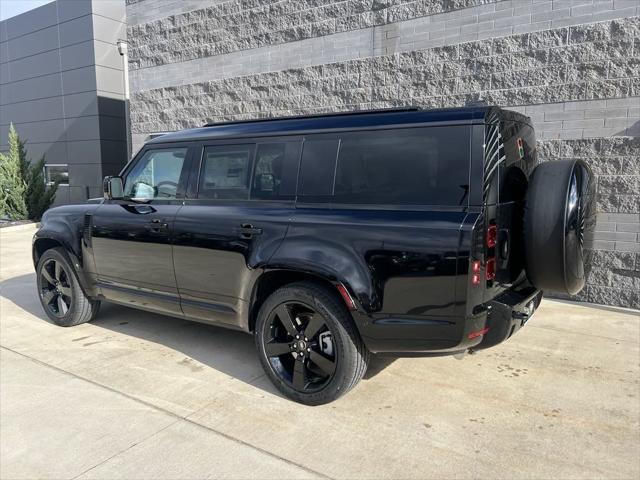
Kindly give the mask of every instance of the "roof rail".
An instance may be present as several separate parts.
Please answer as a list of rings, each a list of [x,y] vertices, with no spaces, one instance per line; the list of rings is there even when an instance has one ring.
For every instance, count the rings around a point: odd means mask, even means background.
[[[216,126],[249,123],[272,121],[298,119],[323,117],[346,116],[379,113],[385,113],[404,112],[417,111],[422,110],[418,107],[404,107],[402,108],[394,108],[378,109],[328,113],[321,113],[296,116],[276,117],[261,118],[255,119],[231,121],[227,122],[221,122],[208,123],[202,126],[204,127],[211,127]]]

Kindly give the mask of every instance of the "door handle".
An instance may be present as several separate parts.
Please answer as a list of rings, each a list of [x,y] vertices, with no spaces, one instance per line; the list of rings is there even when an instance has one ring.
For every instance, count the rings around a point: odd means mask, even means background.
[[[145,227],[153,232],[159,233],[162,229],[163,230],[168,228],[168,223],[164,222],[164,219],[160,219],[154,218],[156,219],[152,219],[149,223],[145,225]]]
[[[122,207],[131,213],[137,214],[141,214],[145,215],[156,212],[156,210],[153,206],[144,204],[128,204],[126,205],[122,205]]]
[[[248,239],[252,238],[253,235],[257,235],[262,234],[263,230],[260,228],[256,228],[252,226],[254,225],[248,224],[242,224],[239,229],[239,234],[240,238],[244,239]]]

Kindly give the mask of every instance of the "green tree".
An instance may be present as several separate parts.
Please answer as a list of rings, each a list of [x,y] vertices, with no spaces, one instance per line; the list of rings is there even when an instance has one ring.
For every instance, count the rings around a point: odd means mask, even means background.
[[[57,183],[48,186],[45,181],[44,174],[45,158],[43,157],[33,165],[27,164],[26,191],[25,200],[29,218],[35,221],[39,221],[44,213],[51,205],[54,200],[58,185]]]
[[[20,138],[12,124],[9,131],[9,151],[6,155],[0,154],[0,217],[7,217],[11,219],[21,219],[28,218],[34,220],[40,220],[44,212],[52,205],[57,189],[57,183],[49,186],[45,183],[44,172],[45,159],[43,157],[32,165],[27,158],[27,153],[24,142]]]
[[[24,146],[20,145],[20,141],[17,133],[12,123],[9,130],[9,151],[5,154],[0,154],[0,217],[9,218],[14,220],[27,218],[27,210],[25,201],[26,185],[23,175],[23,164],[19,154],[24,154]]]

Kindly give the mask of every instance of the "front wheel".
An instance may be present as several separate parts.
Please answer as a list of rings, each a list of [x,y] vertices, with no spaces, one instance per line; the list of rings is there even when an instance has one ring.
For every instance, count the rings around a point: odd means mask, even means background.
[[[93,319],[99,310],[100,302],[88,298],[84,293],[63,250],[59,248],[54,248],[44,252],[39,260],[36,268],[37,278],[37,286],[40,300],[46,314],[54,323],[60,326],[72,326],[87,322]]]
[[[328,403],[343,395],[357,384],[366,371],[369,354],[360,337],[346,308],[334,292],[314,283],[301,282],[284,286],[272,294],[261,307],[256,323],[255,339],[259,357],[266,374],[279,391],[292,400],[309,405],[318,405]]]

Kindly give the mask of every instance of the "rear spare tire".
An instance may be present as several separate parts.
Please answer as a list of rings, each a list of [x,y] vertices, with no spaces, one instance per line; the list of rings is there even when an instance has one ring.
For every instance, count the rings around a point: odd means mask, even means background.
[[[562,160],[548,162],[537,166],[532,174],[526,196],[524,219],[524,236],[526,273],[530,282],[537,288],[570,294],[576,294],[584,287],[587,271],[584,259],[585,234],[592,230],[594,223],[594,201],[593,176],[588,166],[580,160]]]

